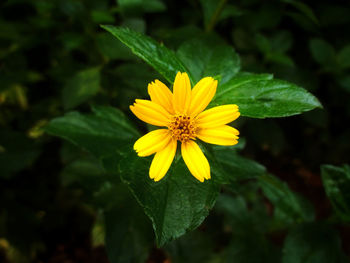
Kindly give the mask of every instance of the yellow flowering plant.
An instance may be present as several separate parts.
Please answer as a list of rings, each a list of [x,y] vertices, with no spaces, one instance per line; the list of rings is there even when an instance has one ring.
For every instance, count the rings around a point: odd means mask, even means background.
[[[240,180],[258,179],[267,194],[276,185],[281,189],[276,192],[282,196],[286,192],[295,199],[296,204],[288,208],[300,217],[307,218],[302,211],[303,203],[297,198],[276,178],[266,175],[266,169],[257,163],[239,155],[237,147],[220,147],[216,146],[232,146],[238,143],[238,122],[234,123],[235,128],[230,124],[240,116],[258,118],[285,117],[302,113],[321,106],[317,99],[304,89],[286,81],[276,79],[270,74],[256,74],[240,71],[240,60],[233,47],[211,39],[193,39],[181,44],[176,53],[151,38],[126,28],[110,26],[101,26],[130,48],[132,52],[150,65],[159,73],[159,77],[148,84],[145,80],[142,90],[147,91],[151,100],[143,99],[146,95],[134,97],[125,107],[129,107],[131,111],[122,111],[116,108],[96,105],[92,107],[93,114],[84,114],[72,112],[51,121],[45,129],[49,133],[64,138],[89,151],[98,158],[108,172],[121,179],[122,184],[110,181],[108,185],[118,185],[116,194],[126,185],[151,221],[154,229],[157,245],[161,246],[170,241],[199,226],[214,205],[223,183],[234,188]],[[131,112],[139,119],[150,125],[136,124],[142,127],[143,133],[136,127]],[[172,87],[172,91],[166,86],[165,81]]]

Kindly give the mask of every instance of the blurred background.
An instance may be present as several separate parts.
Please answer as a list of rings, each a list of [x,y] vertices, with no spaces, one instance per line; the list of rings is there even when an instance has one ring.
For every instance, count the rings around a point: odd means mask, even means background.
[[[314,206],[316,222],[332,221],[335,235],[324,234],[324,244],[315,243],[315,247],[326,245],[326,251],[335,251],[336,256],[325,258],[330,262],[348,262],[343,258],[350,255],[350,226],[333,216],[332,206],[326,196],[320,174],[320,164],[342,165],[349,162],[350,150],[350,102],[350,1],[341,1],[245,0],[191,0],[187,1],[159,0],[6,0],[0,2],[0,262],[88,262],[201,262],[209,258],[214,262],[280,262],[283,244],[290,225],[285,218],[271,218],[275,206],[261,195],[261,191],[248,183],[241,186],[239,198],[229,201],[223,197],[200,228],[163,248],[155,248],[151,224],[116,174],[106,173],[99,162],[93,156],[71,144],[45,134],[42,128],[53,118],[73,110],[89,113],[91,104],[115,106],[133,119],[127,107],[135,98],[147,97],[147,84],[160,76],[109,33],[100,28],[100,23],[124,26],[151,36],[175,51],[185,40],[207,34],[216,35],[235,48],[240,57],[243,71],[271,73],[277,78],[296,83],[313,93],[321,102],[324,108],[289,118],[257,120],[241,118],[238,124],[245,145],[242,155],[256,160],[287,184],[294,191],[304,196]],[[123,236],[122,227],[135,219],[144,223],[134,228],[135,236]],[[268,233],[256,235],[267,223],[284,225]],[[320,228],[314,224],[302,232],[309,232],[319,241]],[[241,228],[242,214],[246,220],[243,234],[231,230]],[[246,210],[240,211],[240,195],[247,201]],[[225,204],[232,201],[236,205],[232,212]],[[129,208],[122,207],[121,203],[127,203]]]

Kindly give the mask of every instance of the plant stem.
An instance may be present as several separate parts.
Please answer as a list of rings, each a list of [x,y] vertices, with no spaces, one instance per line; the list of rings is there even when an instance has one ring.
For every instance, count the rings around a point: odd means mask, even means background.
[[[221,0],[218,5],[208,24],[207,24],[205,29],[206,31],[207,32],[211,32],[214,27],[218,18],[222,11],[227,1],[228,0]]]

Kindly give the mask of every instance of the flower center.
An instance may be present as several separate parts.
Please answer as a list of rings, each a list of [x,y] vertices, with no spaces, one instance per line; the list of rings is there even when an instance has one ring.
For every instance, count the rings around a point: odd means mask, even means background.
[[[180,142],[185,142],[196,137],[196,132],[195,134],[196,129],[194,121],[189,116],[183,115],[175,115],[172,120],[168,127],[171,132],[171,136],[177,140],[182,141]]]

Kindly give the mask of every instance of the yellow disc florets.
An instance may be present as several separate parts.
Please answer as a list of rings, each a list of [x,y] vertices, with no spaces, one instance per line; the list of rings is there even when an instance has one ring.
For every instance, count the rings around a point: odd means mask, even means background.
[[[168,127],[171,132],[171,136],[177,140],[182,141],[180,142],[185,142],[191,139],[195,139],[196,135],[196,129],[195,124],[192,118],[188,116],[184,115],[175,115],[172,120]]]

